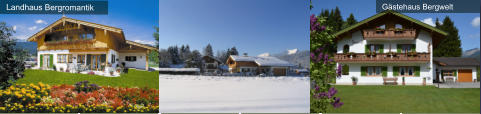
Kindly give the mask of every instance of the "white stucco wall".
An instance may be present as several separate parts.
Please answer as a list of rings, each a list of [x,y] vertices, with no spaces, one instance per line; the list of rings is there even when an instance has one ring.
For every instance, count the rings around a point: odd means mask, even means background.
[[[146,59],[147,57],[145,53],[119,53],[120,59],[119,57],[120,63],[125,62],[125,66],[130,68],[145,69],[146,65]],[[136,61],[125,61],[125,56],[136,56]]]

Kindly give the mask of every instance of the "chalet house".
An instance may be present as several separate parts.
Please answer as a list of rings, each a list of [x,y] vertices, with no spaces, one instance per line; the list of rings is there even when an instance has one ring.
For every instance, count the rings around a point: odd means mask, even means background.
[[[401,84],[403,76],[406,84],[416,85],[423,84],[431,85],[436,77],[436,66],[433,62],[433,47],[436,47],[442,39],[446,37],[447,33],[427,24],[397,12],[388,10],[388,11],[381,12],[334,34],[337,45],[337,52],[334,58],[338,65],[346,66],[348,72],[344,73],[340,78],[336,79],[336,84],[352,84],[352,77],[357,77],[359,85],[380,85],[387,81],[391,81]]]
[[[477,80],[477,70],[479,69],[479,65],[480,65],[478,60],[473,58],[448,57],[434,57],[433,61],[435,64],[435,70],[436,74],[434,80],[436,82],[473,82]]]
[[[286,61],[284,61],[274,57],[263,57],[243,56],[231,55],[227,60],[226,64],[227,64],[229,68],[229,72],[234,73],[243,73],[249,75],[257,75],[262,74],[278,76],[286,76],[290,67],[295,66]]]
[[[52,24],[41,30],[29,38],[28,41],[35,42],[39,45],[37,46],[38,53],[37,58],[39,67],[43,69],[52,69],[55,65],[56,70],[64,69],[68,69],[71,71],[79,70],[106,71],[111,70],[123,65],[127,68],[147,69],[149,68],[147,55],[152,50],[156,51],[157,49],[153,47],[131,41],[125,39],[122,29],[114,27],[68,18],[64,16]]]
[[[203,65],[202,66],[204,70],[204,72],[214,73],[218,73],[220,70],[219,66],[223,63],[222,62],[214,57],[210,56],[203,56],[202,61]]]

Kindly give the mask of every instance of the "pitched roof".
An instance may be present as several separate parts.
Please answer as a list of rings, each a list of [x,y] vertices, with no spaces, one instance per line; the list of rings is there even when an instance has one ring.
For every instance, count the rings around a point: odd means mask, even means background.
[[[443,66],[479,66],[480,64],[478,60],[474,58],[469,58],[453,57],[434,57],[433,60],[436,64]]]
[[[412,22],[423,27],[432,31],[440,34],[446,36],[448,33],[445,32],[432,26],[418,20],[402,14],[395,11],[390,10],[386,10],[386,11],[381,12],[355,24],[339,31],[334,34],[335,37],[339,37],[338,36],[348,32],[365,24],[373,20],[386,15],[393,15],[401,18]]]
[[[47,32],[57,25],[62,24],[66,22],[68,22],[80,24],[86,26],[103,29],[107,31],[109,31],[117,33],[122,34],[122,38],[123,37],[123,33],[122,29],[110,26],[99,24],[94,23],[80,20],[75,19],[66,17],[63,17],[61,18],[43,29],[33,35],[26,40],[28,41],[32,41],[37,37],[42,34],[46,33]]]
[[[294,65],[286,61],[278,59],[279,58],[273,57],[263,57],[247,56],[243,56],[231,55],[230,57],[235,61],[247,61],[254,62],[260,66],[290,66],[294,66]]]
[[[137,46],[151,50],[159,51],[157,50],[159,49],[148,45],[147,45],[132,41],[128,40],[126,40],[126,43],[130,45],[134,45]]]

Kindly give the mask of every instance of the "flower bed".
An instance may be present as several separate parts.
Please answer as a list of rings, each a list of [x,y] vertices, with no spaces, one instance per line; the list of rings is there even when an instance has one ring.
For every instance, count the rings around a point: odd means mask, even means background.
[[[72,85],[65,85],[51,86],[42,83],[25,85],[27,84],[19,84],[11,86],[4,90],[0,90],[0,112],[73,112],[77,113],[86,112],[152,112],[159,113],[158,100],[158,90],[145,88],[124,88],[104,87],[100,87],[94,84],[88,84],[88,81],[81,81],[74,86]]]

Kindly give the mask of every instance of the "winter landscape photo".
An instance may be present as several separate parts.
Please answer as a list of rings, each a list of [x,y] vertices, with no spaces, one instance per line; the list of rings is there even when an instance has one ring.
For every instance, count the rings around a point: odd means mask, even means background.
[[[160,94],[159,101],[160,112],[175,113],[194,112],[243,113],[278,112],[304,113],[309,112],[309,84],[310,80],[309,73],[309,45],[307,15],[308,1],[301,1],[285,0],[274,2],[266,0],[255,1],[251,0],[245,1],[236,0],[230,1],[207,0],[203,1],[161,1],[160,18],[159,37],[159,90]]]

